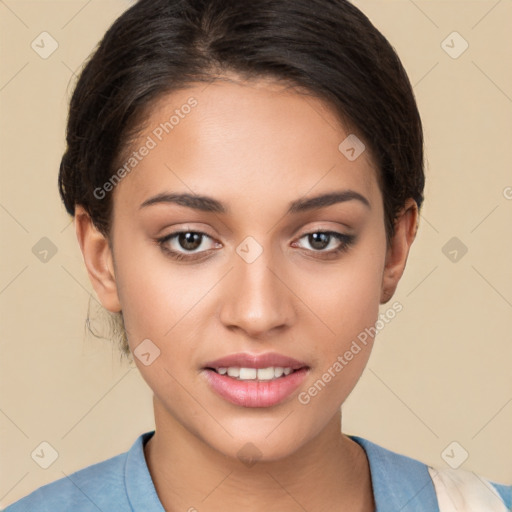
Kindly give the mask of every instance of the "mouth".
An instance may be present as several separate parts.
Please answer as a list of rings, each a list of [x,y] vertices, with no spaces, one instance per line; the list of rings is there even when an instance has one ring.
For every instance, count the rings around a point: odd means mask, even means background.
[[[296,371],[309,367],[305,362],[274,352],[259,354],[244,353],[232,354],[206,363],[203,369],[213,371],[220,375],[224,375],[239,380],[248,380],[269,381],[285,377]]]
[[[304,381],[309,373],[310,367],[304,362],[276,353],[258,354],[241,353],[227,356],[207,363],[202,369],[210,389],[222,398],[235,405],[246,407],[268,407],[276,405],[289,397]]]

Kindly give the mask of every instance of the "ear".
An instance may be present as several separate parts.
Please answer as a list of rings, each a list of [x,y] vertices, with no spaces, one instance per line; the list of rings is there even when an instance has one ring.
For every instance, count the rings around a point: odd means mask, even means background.
[[[112,254],[107,238],[95,227],[89,215],[82,206],[76,206],[75,211],[75,226],[77,238],[81,249],[88,274],[91,282],[102,305],[108,310],[113,313],[121,311],[121,307],[117,291]]]
[[[381,290],[381,304],[385,304],[391,299],[394,294],[399,281],[404,271],[410,248],[416,236],[418,225],[418,212],[417,203],[411,198],[409,198],[395,221],[395,231],[387,250]]]

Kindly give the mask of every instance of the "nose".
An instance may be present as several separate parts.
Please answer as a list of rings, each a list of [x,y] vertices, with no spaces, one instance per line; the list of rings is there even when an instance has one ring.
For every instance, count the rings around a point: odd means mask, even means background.
[[[221,299],[220,319],[225,326],[232,330],[241,330],[250,338],[266,338],[271,332],[280,331],[293,323],[296,314],[293,301],[292,285],[287,281],[286,274],[279,271],[279,267],[270,259],[270,251],[263,251],[255,261],[248,262],[236,254],[234,256],[234,267],[226,278],[227,280]]]

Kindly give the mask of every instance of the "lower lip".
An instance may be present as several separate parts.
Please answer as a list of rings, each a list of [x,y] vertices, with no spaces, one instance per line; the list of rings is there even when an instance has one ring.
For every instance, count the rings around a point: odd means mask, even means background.
[[[204,370],[208,383],[213,390],[222,397],[233,404],[245,407],[268,407],[276,405],[284,400],[292,394],[301,384],[304,380],[308,372],[308,368],[302,368],[288,375],[269,381],[246,381],[234,379],[225,375],[221,375],[212,370]]]

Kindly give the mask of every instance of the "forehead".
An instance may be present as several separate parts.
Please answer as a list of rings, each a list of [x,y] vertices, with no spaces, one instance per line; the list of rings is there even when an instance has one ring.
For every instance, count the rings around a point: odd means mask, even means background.
[[[229,201],[244,198],[245,202],[263,197],[275,202],[284,201],[289,202],[299,197],[334,188],[350,188],[370,198],[379,194],[375,167],[368,148],[355,160],[351,161],[340,149],[340,144],[352,134],[342,124],[331,106],[318,98],[268,80],[248,81],[233,81],[219,79],[208,84],[199,83],[164,96],[152,105],[140,134],[119,166],[128,171],[114,190],[116,201],[129,205],[139,204],[151,194],[170,191],[205,194]]]

